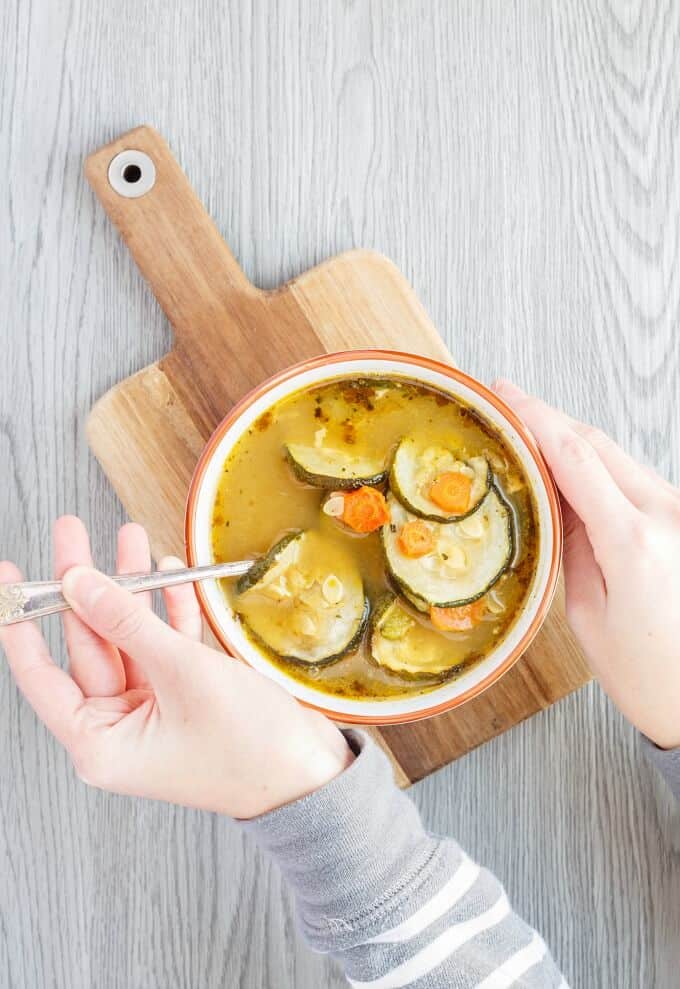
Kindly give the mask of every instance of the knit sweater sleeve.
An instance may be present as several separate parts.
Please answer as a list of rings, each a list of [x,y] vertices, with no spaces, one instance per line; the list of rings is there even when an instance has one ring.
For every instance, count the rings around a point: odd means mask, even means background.
[[[295,895],[301,930],[313,949],[333,955],[341,964],[351,986],[375,989],[410,986],[419,989],[468,989],[501,989],[506,986],[547,987],[566,986],[542,938],[513,911],[505,892],[495,876],[472,861],[454,841],[426,833],[412,800],[395,786],[388,759],[370,739],[358,732],[345,733],[357,756],[349,768],[321,790],[243,825],[276,860]]]

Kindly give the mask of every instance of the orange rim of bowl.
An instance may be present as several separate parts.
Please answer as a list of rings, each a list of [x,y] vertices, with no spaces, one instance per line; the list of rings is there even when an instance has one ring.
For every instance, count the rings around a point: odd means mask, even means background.
[[[416,711],[390,715],[365,715],[350,713],[344,714],[299,698],[300,703],[334,720],[346,723],[379,726],[410,723],[432,717],[458,707],[477,696],[497,682],[517,661],[533,641],[547,614],[556,589],[562,554],[563,533],[559,497],[551,474],[533,437],[513,410],[492,391],[474,378],[440,361],[400,351],[370,349],[335,352],[318,356],[293,365],[272,376],[246,394],[232,409],[216,428],[206,445],[196,467],[190,484],[185,513],[185,544],[188,566],[197,565],[193,538],[198,493],[207,467],[224,434],[251,405],[276,387],[307,371],[353,361],[386,360],[434,371],[468,388],[485,399],[514,427],[535,463],[545,487],[548,498],[553,534],[552,554],[545,589],[529,627],[506,659],[478,684],[458,696]],[[225,634],[211,607],[199,582],[194,585],[202,611],[211,630],[228,655],[251,666],[247,658],[240,653]]]

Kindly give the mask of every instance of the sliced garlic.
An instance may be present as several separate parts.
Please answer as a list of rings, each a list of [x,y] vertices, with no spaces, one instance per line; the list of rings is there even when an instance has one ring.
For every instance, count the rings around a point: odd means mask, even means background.
[[[502,614],[505,610],[505,604],[495,588],[493,588],[487,593],[486,600],[486,605],[487,609],[491,614],[498,615]]]
[[[505,489],[509,495],[523,489],[525,485],[521,477],[516,474],[509,474],[505,483]]]
[[[313,638],[316,634],[317,630],[316,623],[311,615],[301,614],[298,623],[298,627],[301,633],[309,638]]]
[[[293,567],[288,571],[287,578],[288,584],[294,593],[298,593],[311,587],[314,582],[314,578],[309,574],[300,570],[298,567]]]
[[[485,520],[481,515],[479,511],[472,514],[458,523],[458,531],[467,538],[472,539],[479,539],[483,537],[485,532]]]
[[[455,545],[447,545],[443,553],[440,552],[444,560],[444,565],[447,570],[458,572],[467,569],[468,563],[467,555],[463,548],[454,544]]]
[[[266,595],[277,600],[281,600],[292,597],[285,574],[279,578],[279,580],[268,585],[263,591]]]
[[[330,517],[338,518],[342,516],[344,511],[344,496],[337,494],[332,494],[325,502],[323,506],[323,512]]]
[[[443,557],[447,557],[455,552],[459,547],[458,541],[445,534],[441,534],[436,544],[436,553]]]
[[[485,448],[482,452],[483,455],[491,465],[494,471],[499,472],[503,472],[507,471],[509,464],[505,458],[495,451]]]
[[[322,598],[320,586],[315,579],[310,588],[300,591],[298,595],[298,600],[316,612],[324,603]]]
[[[323,445],[323,443],[327,433],[327,427],[322,427],[315,431],[314,438],[314,444],[315,448],[320,449]]]
[[[338,604],[344,598],[344,588],[342,583],[336,575],[330,574],[324,580],[322,586],[322,592],[323,596],[328,603],[332,605]]]

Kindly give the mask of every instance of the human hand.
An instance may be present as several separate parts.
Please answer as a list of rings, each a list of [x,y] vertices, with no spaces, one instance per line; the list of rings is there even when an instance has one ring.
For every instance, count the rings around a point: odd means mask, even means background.
[[[169,625],[151,611],[150,596],[126,592],[92,568],[88,534],[79,518],[65,516],[54,525],[55,569],[73,611],[62,616],[70,663],[69,674],[55,664],[36,625],[28,622],[0,628],[0,639],[17,683],[43,722],[70,753],[77,773],[85,781],[106,790],[159,799],[245,818],[253,817],[312,792],[340,773],[354,758],[343,736],[328,719],[302,706],[272,681],[200,642],[202,622],[191,584],[164,590]],[[143,528],[132,523],[119,530],[118,572],[150,570],[149,539]],[[23,579],[13,563],[0,563],[0,583]],[[167,557],[160,568],[182,567],[181,561]]]
[[[680,491],[649,469],[637,463],[602,432],[578,422],[525,393],[509,382],[501,381],[494,386],[498,393],[518,414],[536,438],[562,495],[565,535],[564,562],[567,619],[584,650],[595,676],[625,716],[662,749],[680,746]]]

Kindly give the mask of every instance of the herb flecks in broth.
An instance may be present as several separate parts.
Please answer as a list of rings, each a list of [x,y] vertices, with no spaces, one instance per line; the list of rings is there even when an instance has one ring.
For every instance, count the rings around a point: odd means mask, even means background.
[[[358,613],[353,616],[362,635],[357,645],[346,630],[353,651],[328,665],[284,660],[253,634],[253,641],[271,662],[312,688],[338,696],[374,700],[424,692],[478,663],[508,634],[529,592],[535,571],[539,537],[535,504],[522,465],[498,431],[475,410],[436,390],[407,379],[360,378],[331,381],[290,396],[260,416],[235,447],[220,478],[212,519],[212,544],[216,562],[265,555],[287,532],[311,532],[323,547],[322,558],[349,561],[357,573],[373,614],[366,632]],[[385,477],[398,443],[406,437],[420,451],[450,451],[435,470],[425,474],[409,519],[430,527],[435,546],[419,557],[433,573],[455,573],[456,566],[477,566],[475,545],[486,537],[481,514],[491,490],[484,495],[483,460],[490,465],[492,485],[511,511],[514,549],[507,569],[502,544],[494,545],[499,564],[480,568],[480,579],[494,581],[473,606],[434,615],[433,625],[428,602],[406,591],[389,576],[380,529],[359,533],[343,522],[344,500],[361,494],[361,487],[392,499]],[[371,495],[359,512],[360,526],[381,525],[379,502]],[[223,582],[225,597],[248,628],[246,608],[232,583]],[[380,601],[393,601],[385,637],[375,622]],[[304,606],[299,614],[286,597],[279,614],[289,611],[303,629],[312,629]],[[444,513],[468,529],[454,529],[435,521],[443,513],[435,502],[424,512],[433,493],[445,507]],[[319,570],[310,600],[313,604],[327,574]],[[292,446],[303,461],[296,472],[286,451]],[[341,468],[339,485],[332,484],[334,457]],[[469,484],[445,475],[459,471],[469,478]],[[416,579],[419,594],[433,582]],[[496,540],[503,526],[496,522]]]

